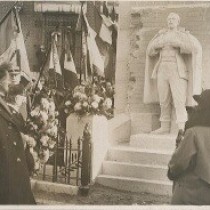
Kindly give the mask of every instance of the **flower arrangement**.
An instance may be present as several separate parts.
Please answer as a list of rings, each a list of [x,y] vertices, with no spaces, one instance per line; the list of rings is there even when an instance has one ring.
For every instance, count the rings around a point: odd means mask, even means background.
[[[56,144],[57,135],[58,131],[58,118],[57,120],[58,112],[56,111],[55,104],[53,100],[53,99],[45,96],[41,96],[40,99],[40,103],[39,103],[34,107],[30,113],[30,115],[26,122],[25,128],[26,132],[23,137],[27,146],[29,146],[30,150],[35,162],[34,171],[38,171],[40,167],[40,165],[46,163],[51,155],[53,155],[53,150]]]
[[[92,82],[84,82],[80,85],[75,87],[73,91],[68,93],[68,94],[65,101],[64,108],[64,112],[67,114],[75,113],[81,116],[85,115],[90,114],[104,115],[105,116],[109,119],[113,117],[113,102],[114,90],[110,82],[104,82],[106,81],[98,76],[94,78]]]

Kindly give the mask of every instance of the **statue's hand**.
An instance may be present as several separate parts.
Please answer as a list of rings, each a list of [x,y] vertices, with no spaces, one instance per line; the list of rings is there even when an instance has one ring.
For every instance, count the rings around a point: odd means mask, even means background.
[[[175,48],[180,48],[181,46],[181,42],[178,41],[174,42],[176,41],[172,41],[171,43],[170,41],[170,45]]]
[[[161,49],[165,46],[164,45],[162,41],[159,41],[155,43],[154,47],[156,50]]]

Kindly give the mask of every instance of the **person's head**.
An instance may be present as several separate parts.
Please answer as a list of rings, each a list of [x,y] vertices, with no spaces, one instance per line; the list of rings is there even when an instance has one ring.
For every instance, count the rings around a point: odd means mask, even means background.
[[[11,70],[9,72],[11,83],[11,84],[16,85],[20,83],[21,79],[21,72],[19,67],[17,66],[13,66]]]
[[[12,67],[10,63],[5,63],[7,62],[0,64],[0,91],[6,93],[8,92],[10,83],[9,71],[11,71]]]
[[[26,102],[26,96],[24,94],[24,89],[23,85],[17,84],[19,85],[12,85],[9,89],[7,98],[7,102],[16,106],[19,108],[22,104]]]
[[[180,22],[180,18],[178,14],[174,13],[170,13],[167,18],[168,28],[171,29],[176,29],[178,26]]]

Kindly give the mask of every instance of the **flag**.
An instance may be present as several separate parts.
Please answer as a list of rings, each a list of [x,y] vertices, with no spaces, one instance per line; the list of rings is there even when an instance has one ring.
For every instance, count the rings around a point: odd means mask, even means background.
[[[110,45],[112,44],[112,28],[111,28],[113,24],[113,22],[110,16],[109,15],[108,9],[106,5],[106,2],[104,2],[103,5],[103,14],[101,15],[102,19],[101,27],[100,29],[99,36],[102,40]]]
[[[64,77],[65,87],[67,88],[74,89],[78,84],[79,86],[79,81],[77,75],[77,73],[74,61],[72,55],[70,47],[70,39],[69,41],[68,37],[66,33],[65,40],[65,47],[64,62],[63,66],[64,70]]]
[[[95,65],[98,74],[102,76],[104,76],[104,60],[99,50],[95,40],[97,33],[91,28],[89,24],[86,16],[83,11],[83,15],[85,26],[87,30],[87,44],[89,55],[89,60],[91,69],[93,70]]]
[[[56,44],[56,41],[55,36],[52,36],[51,43],[50,55],[49,60],[49,79],[48,77],[50,87],[52,88],[59,89],[63,89],[63,81],[62,72],[61,68],[60,63],[58,52]]]
[[[105,42],[107,42],[110,46],[112,43],[112,31],[111,27],[113,24],[113,23],[110,17],[106,17],[105,15],[101,15],[101,16],[103,20],[103,22],[102,22],[99,34],[99,37]]]
[[[17,33],[16,42],[16,48],[17,46],[16,52],[20,54],[17,54],[18,57],[19,55],[19,65],[22,73],[22,77],[28,81],[31,81],[32,79],[32,77],[29,64],[27,53],[25,45],[24,40],[22,29],[20,19],[17,11],[15,10],[16,19],[18,26],[19,32]]]
[[[0,28],[0,63],[7,62],[11,63],[14,67],[18,66],[21,70],[22,78],[24,78],[27,82],[31,81],[31,77],[32,78],[30,69],[26,50],[25,46],[24,39],[21,27],[21,24],[18,13],[14,7],[7,15],[1,23]]]
[[[111,20],[113,21],[112,34],[112,46],[116,54],[116,47],[118,34],[118,30],[117,17],[114,7],[113,7],[111,15]]]
[[[62,73],[60,63],[57,49],[56,42],[54,38],[52,38],[51,48],[50,57],[49,69],[52,70],[56,71],[54,72],[62,76]]]

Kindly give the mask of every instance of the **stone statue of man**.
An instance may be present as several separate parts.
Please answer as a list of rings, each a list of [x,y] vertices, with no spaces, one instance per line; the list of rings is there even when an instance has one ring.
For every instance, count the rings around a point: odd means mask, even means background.
[[[180,17],[174,13],[170,13],[167,19],[168,29],[163,29],[159,31],[149,43],[146,53],[145,85],[144,90],[144,103],[148,104],[151,103],[159,103],[161,110],[160,120],[161,122],[161,127],[152,133],[158,134],[169,133],[170,131],[172,105],[174,106],[176,114],[176,120],[179,130],[183,130],[187,119],[187,115],[186,106],[192,106],[196,104],[192,96],[200,94],[202,90],[201,85],[202,63],[202,47],[197,39],[187,31],[178,27],[180,22]]]

